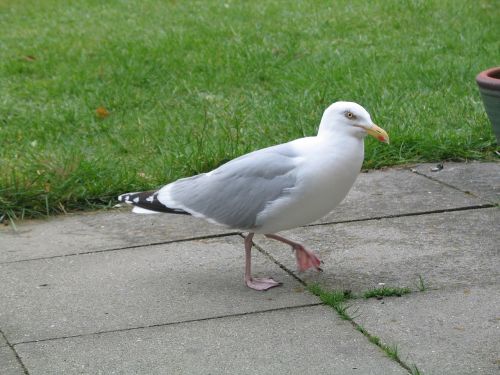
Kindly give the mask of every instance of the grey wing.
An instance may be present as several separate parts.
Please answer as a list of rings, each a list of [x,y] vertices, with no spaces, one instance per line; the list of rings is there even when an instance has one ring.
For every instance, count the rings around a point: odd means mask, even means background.
[[[211,172],[180,180],[173,183],[160,190],[158,198],[166,205],[171,206],[171,202],[175,202],[180,208],[196,216],[201,216],[227,226],[240,229],[254,229],[257,216],[268,204],[286,194],[295,186],[296,178],[296,155],[288,144],[284,144],[257,151],[233,160]]]

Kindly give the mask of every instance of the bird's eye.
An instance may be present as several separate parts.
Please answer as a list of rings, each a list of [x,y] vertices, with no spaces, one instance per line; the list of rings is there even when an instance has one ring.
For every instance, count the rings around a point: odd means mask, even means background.
[[[347,111],[345,114],[345,116],[349,119],[354,119],[357,117],[351,112]]]

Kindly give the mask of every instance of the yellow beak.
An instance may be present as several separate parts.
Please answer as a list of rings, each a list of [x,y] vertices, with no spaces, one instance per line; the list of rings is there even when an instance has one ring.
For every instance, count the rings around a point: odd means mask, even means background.
[[[389,144],[389,137],[386,131],[378,126],[374,124],[371,125],[373,126],[365,128],[366,132],[370,135],[382,142]]]

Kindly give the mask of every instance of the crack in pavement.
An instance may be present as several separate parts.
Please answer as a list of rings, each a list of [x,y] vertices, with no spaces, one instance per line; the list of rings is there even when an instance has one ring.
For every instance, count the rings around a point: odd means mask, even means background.
[[[378,220],[395,218],[408,217],[418,216],[451,212],[464,211],[496,207],[497,205],[490,203],[485,203],[483,204],[475,205],[458,207],[441,209],[426,211],[422,211],[406,213],[384,215],[367,218],[345,220],[324,222],[306,225],[305,227],[323,226],[328,225],[370,221],[373,220]]]
[[[287,310],[324,305],[323,301],[322,302],[312,303],[293,306],[288,306],[268,309],[246,312],[214,316],[201,318],[182,320],[173,322],[152,324],[148,325],[106,330],[94,332],[46,338],[34,340],[16,342],[11,345],[13,347],[19,345],[44,342],[61,340],[74,338],[87,337],[112,333],[126,332],[143,329],[162,327],[192,323],[235,317],[245,316],[271,312]]]
[[[434,182],[436,182],[443,185],[447,187],[455,190],[464,194],[472,196],[483,201],[489,202],[495,206],[499,206],[495,202],[489,199],[483,197],[473,192],[467,190],[463,190],[460,188],[456,186],[438,179],[432,176],[427,175],[414,169],[410,169],[411,172],[423,177],[424,177]]]
[[[185,238],[174,240],[161,241],[148,243],[113,248],[94,250],[85,251],[73,253],[41,257],[0,262],[0,265],[33,261],[76,256],[81,255],[95,254],[132,249],[145,247],[149,247],[170,244],[174,243],[178,243],[201,240],[233,236],[238,235],[242,232],[228,232],[226,233],[200,236]]]
[[[25,375],[29,375],[29,373],[27,369],[21,359],[19,355],[15,349],[13,344],[11,344],[2,330],[0,328],[0,336],[3,337],[3,338],[7,345],[11,350],[14,353],[16,360],[21,367]]]

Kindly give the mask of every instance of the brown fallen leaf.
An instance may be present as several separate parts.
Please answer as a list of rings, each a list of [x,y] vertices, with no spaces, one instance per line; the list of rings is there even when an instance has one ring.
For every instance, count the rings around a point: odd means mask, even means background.
[[[25,57],[24,55],[24,60],[29,61],[31,62],[36,60],[36,58],[34,56],[30,55],[26,55]]]
[[[97,108],[95,112],[97,117],[101,118],[105,118],[109,116],[109,111],[104,107],[101,106]]]

